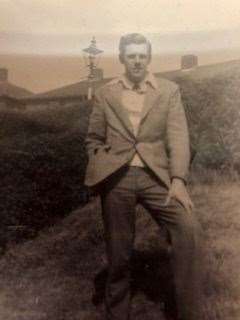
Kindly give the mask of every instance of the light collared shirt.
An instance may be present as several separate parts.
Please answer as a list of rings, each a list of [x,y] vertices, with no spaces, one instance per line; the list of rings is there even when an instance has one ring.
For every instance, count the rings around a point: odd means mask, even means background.
[[[125,108],[128,113],[129,119],[133,127],[134,135],[137,136],[138,131],[141,118],[142,110],[144,105],[144,101],[148,85],[151,85],[155,90],[158,86],[156,79],[152,73],[147,73],[146,77],[142,82],[138,84],[138,89],[135,89],[135,84],[130,81],[125,75],[123,75],[114,80],[118,81],[117,82],[122,84],[123,88],[122,100],[122,104]],[[145,165],[137,153],[135,154],[129,165],[132,166],[144,167]]]

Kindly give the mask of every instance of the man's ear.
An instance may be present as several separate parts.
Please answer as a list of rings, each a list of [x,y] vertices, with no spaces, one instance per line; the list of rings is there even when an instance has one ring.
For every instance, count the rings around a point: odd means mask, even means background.
[[[152,60],[152,55],[149,55],[148,62],[148,64],[150,64]]]
[[[119,54],[119,60],[121,64],[124,64],[124,59],[122,54]]]

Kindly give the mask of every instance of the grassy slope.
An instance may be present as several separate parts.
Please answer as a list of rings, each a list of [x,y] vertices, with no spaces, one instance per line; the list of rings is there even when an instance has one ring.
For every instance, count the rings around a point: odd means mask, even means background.
[[[95,308],[91,303],[93,288],[92,279],[102,268],[106,263],[105,259],[102,232],[102,226],[100,222],[99,203],[96,201],[91,203],[83,209],[74,212],[59,224],[50,229],[43,231],[37,239],[9,248],[8,252],[0,261],[0,319],[9,320],[80,320],[101,319],[102,307]],[[206,304],[204,308],[205,319],[212,320],[239,320],[240,312],[239,302],[240,296],[240,278],[239,274],[240,256],[240,210],[239,186],[235,183],[219,181],[211,185],[195,184],[192,189],[192,193],[200,219],[204,228],[206,241],[205,252],[205,273],[206,277],[205,290],[205,300]],[[146,215],[140,210],[138,218],[136,246],[147,251],[154,241],[156,229],[154,225]],[[162,320],[164,317],[159,318],[160,309],[158,305],[146,299],[141,293],[134,297],[133,306],[133,319],[153,320],[155,319]]]

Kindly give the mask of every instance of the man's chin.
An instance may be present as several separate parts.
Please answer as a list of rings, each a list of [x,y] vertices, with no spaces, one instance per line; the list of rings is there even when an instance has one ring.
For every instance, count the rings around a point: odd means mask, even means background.
[[[137,83],[142,81],[144,79],[145,75],[141,74],[133,74],[131,77],[133,82],[137,82]]]

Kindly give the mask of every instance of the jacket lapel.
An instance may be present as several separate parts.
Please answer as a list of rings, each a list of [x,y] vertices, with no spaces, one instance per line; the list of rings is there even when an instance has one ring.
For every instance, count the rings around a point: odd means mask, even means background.
[[[145,96],[144,103],[141,115],[141,119],[140,124],[141,125],[145,119],[147,115],[150,111],[158,102],[160,97],[159,92],[159,91],[149,86]]]
[[[128,138],[129,138],[129,136],[134,139],[135,139],[133,127],[129,118],[127,110],[126,110],[121,101],[122,101],[122,91],[123,91],[120,86],[117,86],[116,89],[112,90],[112,92],[110,92],[106,98],[109,107],[111,108],[115,115],[121,123],[123,128],[125,129],[125,133],[128,133],[124,135]]]
[[[125,135],[125,137],[132,140],[136,139],[134,132],[133,127],[129,118],[128,113],[122,103],[122,94],[123,90],[121,86],[122,85],[118,85],[110,91],[106,97],[106,102],[107,100],[108,105],[112,110],[122,125],[119,129],[121,133]],[[138,134],[140,132],[141,126],[146,118],[151,109],[156,106],[160,99],[161,95],[159,91],[149,86],[147,90],[145,95],[143,108],[141,114],[141,118],[138,130]]]

